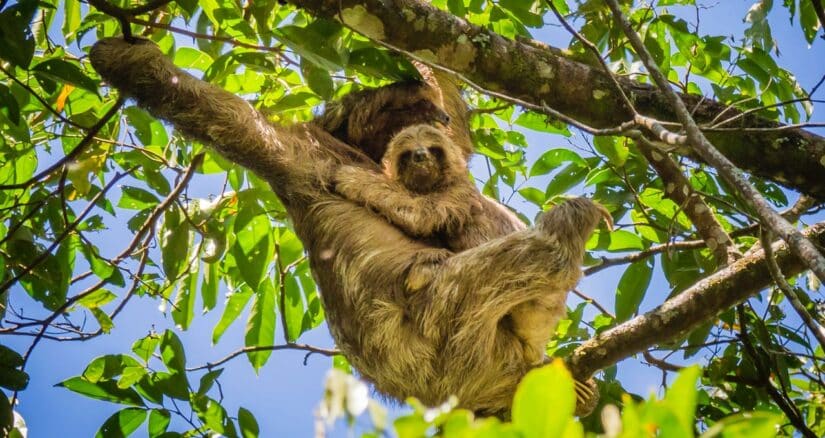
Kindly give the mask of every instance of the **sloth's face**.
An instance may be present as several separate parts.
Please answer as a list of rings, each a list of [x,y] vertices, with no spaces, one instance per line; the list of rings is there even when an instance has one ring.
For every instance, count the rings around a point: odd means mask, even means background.
[[[449,138],[438,129],[428,125],[416,125],[404,129],[391,140],[384,158],[385,171],[393,178],[398,180],[409,190],[418,193],[427,193],[437,190],[446,183],[449,176],[454,173],[463,171],[465,166],[455,147]]]

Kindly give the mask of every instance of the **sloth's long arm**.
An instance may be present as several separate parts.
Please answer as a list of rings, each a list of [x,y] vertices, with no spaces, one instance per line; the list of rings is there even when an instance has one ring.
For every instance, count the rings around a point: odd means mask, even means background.
[[[186,135],[209,144],[230,160],[265,176],[289,171],[288,165],[298,152],[294,148],[307,145],[308,129],[302,126],[276,129],[267,123],[264,116],[254,109],[244,100],[218,87],[197,79],[178,68],[152,42],[141,40],[134,44],[126,42],[121,38],[107,38],[96,43],[90,53],[91,62],[100,75],[111,85],[135,100],[154,115],[170,122],[180,131]]]
[[[351,201],[371,208],[408,234],[420,237],[428,237],[442,230],[451,233],[458,232],[472,217],[473,199],[477,197],[473,187],[455,186],[446,193],[436,193],[417,196],[412,194],[401,184],[382,174],[355,166],[342,166],[336,171],[335,182],[336,191]],[[480,209],[480,204],[476,201],[477,209]]]

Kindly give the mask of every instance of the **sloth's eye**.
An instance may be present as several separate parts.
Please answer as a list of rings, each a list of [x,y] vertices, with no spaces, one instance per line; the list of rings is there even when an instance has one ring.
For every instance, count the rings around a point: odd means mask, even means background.
[[[444,150],[439,146],[432,146],[428,148],[429,153],[435,157],[439,159],[443,158],[444,156]]]
[[[412,153],[411,151],[404,151],[399,157],[399,163],[407,163],[411,160]]]

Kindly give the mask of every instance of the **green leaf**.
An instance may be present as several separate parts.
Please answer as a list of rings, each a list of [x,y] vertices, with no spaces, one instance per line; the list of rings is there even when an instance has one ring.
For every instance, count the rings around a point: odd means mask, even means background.
[[[335,27],[331,24],[326,31],[320,25],[303,27],[288,25],[275,30],[276,37],[300,55],[319,67],[328,71],[340,71],[346,63],[346,59],[337,46],[340,35],[339,31],[331,30]]]
[[[188,262],[189,247],[191,235],[191,226],[184,216],[181,210],[177,206],[173,206],[164,213],[164,218],[163,225],[159,234],[159,238],[164,272],[168,282],[174,282],[178,279]],[[185,286],[179,289],[186,290]]]
[[[146,362],[148,362],[156,350],[161,340],[161,336],[155,333],[153,333],[134,342],[132,346],[132,351]]]
[[[8,87],[0,83],[0,110],[14,125],[19,124],[20,120],[20,110],[19,105],[15,97],[11,93]]]
[[[193,69],[205,72],[214,61],[208,54],[192,47],[183,47],[175,51],[174,56],[174,63],[179,67],[185,69]]]
[[[203,312],[205,313],[213,309],[216,305],[219,286],[219,265],[215,263],[205,263],[205,271],[201,288],[201,297],[203,301]]]
[[[223,369],[217,369],[208,372],[201,377],[200,380],[198,389],[196,393],[199,396],[206,395],[223,372]]]
[[[557,360],[550,364],[531,371],[519,383],[513,403],[512,416],[512,422],[522,433],[527,438],[560,437],[564,434],[568,424],[573,417],[576,401],[573,379],[561,360]]]
[[[186,360],[183,347],[179,339],[175,333],[169,330],[166,330],[161,339],[160,345],[161,357],[170,372],[185,375],[186,371],[185,370]]]
[[[79,66],[73,63],[59,59],[50,59],[35,65],[31,70],[36,74],[39,79],[43,79],[60,83],[67,83],[91,92],[97,94],[97,82],[88,77],[80,68]]]
[[[223,406],[215,400],[204,396],[198,396],[193,399],[192,405],[199,418],[212,430],[228,437],[237,437],[237,433],[232,422]]]
[[[535,113],[531,111],[525,111],[516,118],[516,125],[522,126],[533,131],[544,132],[551,134],[560,134],[566,137],[570,137],[570,131],[568,131],[566,126],[551,118],[543,114]]]
[[[373,47],[367,47],[358,49],[350,53],[348,63],[348,67],[368,76],[372,76],[383,77],[395,81],[399,81],[410,80],[419,78],[419,73],[404,57],[393,56],[385,50],[380,49]]]
[[[628,319],[637,311],[639,306],[647,291],[652,275],[652,259],[648,259],[635,262],[628,267],[622,276],[617,287],[615,308],[616,318],[620,322]]]
[[[557,173],[547,187],[545,191],[547,198],[550,198],[566,192],[574,186],[583,181],[588,173],[588,167],[583,167],[577,163],[572,163]]]
[[[94,383],[88,381],[81,377],[72,377],[56,385],[56,386],[65,388],[91,398],[128,405],[139,406],[144,406],[143,401],[138,393],[134,389],[128,388],[124,389],[118,387],[115,381],[108,380]]]
[[[173,320],[181,330],[187,330],[193,320],[197,294],[197,286],[199,277],[196,268],[193,271],[186,274],[183,279],[179,282],[178,293],[175,299],[171,313]],[[193,264],[193,267],[197,268],[197,264]]]
[[[23,391],[27,386],[30,379],[29,375],[24,371],[17,369],[17,365],[11,365],[0,361],[0,387],[6,388],[13,391]],[[0,397],[4,397],[1,393]]]
[[[697,382],[701,373],[701,369],[694,365],[681,370],[674,381],[669,387],[664,401],[678,419],[685,436],[692,436],[696,414],[697,394]]]
[[[101,307],[115,299],[117,296],[112,292],[106,289],[101,288],[95,291],[90,294],[83,297],[82,299],[78,300],[78,304],[88,308],[97,308]]]
[[[85,369],[82,376],[85,380],[94,383],[106,380],[110,380],[121,374],[124,368],[128,366],[138,366],[139,364],[136,360],[127,355],[113,354],[96,357],[90,362]]]
[[[251,312],[248,319],[245,334],[245,346],[249,347],[262,346],[268,346],[274,343],[276,321],[275,302],[276,291],[269,281],[262,283],[258,293],[256,293]],[[258,370],[266,363],[272,352],[271,350],[264,350],[262,351],[252,351],[247,353],[247,357],[255,370]],[[300,330],[300,319],[298,323]]]
[[[139,140],[146,146],[153,146],[166,147],[169,142],[167,131],[161,123],[147,112],[135,106],[126,108],[123,112],[126,116],[131,126],[135,128],[135,133]]]
[[[28,68],[34,53],[35,41],[30,28],[30,24],[37,9],[38,2],[34,0],[22,0],[17,3],[4,9],[0,14],[0,59],[4,59],[22,68]]]
[[[549,150],[543,154],[532,166],[529,176],[531,177],[548,174],[562,164],[568,162],[574,163],[580,167],[587,167],[587,163],[576,153],[567,149],[558,148]]]
[[[150,437],[155,437],[160,436],[166,432],[171,421],[171,413],[165,409],[152,409],[149,414],[148,429],[148,433]]]
[[[221,318],[214,328],[212,336],[212,344],[217,343],[226,330],[237,318],[243,310],[254,293],[248,288],[243,288],[227,295],[227,301]]]
[[[308,85],[311,90],[326,100],[330,100],[334,92],[334,85],[331,77],[328,71],[318,67],[314,64],[303,59],[302,58],[301,67],[302,74],[306,80]]]
[[[643,250],[645,247],[643,240],[637,235],[625,230],[616,230],[611,232],[598,230],[590,237],[588,244],[588,248],[597,248],[603,250],[614,252],[619,252],[633,250]]]
[[[244,438],[257,438],[259,435],[259,426],[253,414],[248,410],[242,407],[240,407],[238,411],[238,421],[241,431],[241,436]]]
[[[122,190],[122,195],[118,203],[118,207],[126,209],[138,210],[142,210],[156,206],[160,201],[156,196],[143,189],[130,186],[124,186],[120,189]]]
[[[274,242],[269,220],[257,203],[251,202],[245,202],[241,199],[239,211],[235,221],[234,228],[236,235],[236,241],[232,248],[232,253],[235,258],[242,277],[251,289],[257,289],[263,279],[273,254]]]
[[[290,341],[294,341],[302,334],[302,321],[304,313],[304,305],[301,292],[295,275],[287,274],[283,280],[286,294],[284,302],[286,308],[280,310],[285,313],[286,323],[288,324],[287,331],[287,336]]]
[[[96,437],[105,438],[120,438],[130,436],[145,421],[147,412],[145,409],[135,408],[127,408],[117,412],[108,418],[97,432]]]

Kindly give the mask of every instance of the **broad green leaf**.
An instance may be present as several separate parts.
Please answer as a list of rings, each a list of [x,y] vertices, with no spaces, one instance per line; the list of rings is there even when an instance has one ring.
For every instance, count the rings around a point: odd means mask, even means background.
[[[205,263],[203,267],[204,269],[203,281],[201,287],[201,297],[203,301],[203,312],[205,313],[213,309],[216,305],[219,286],[219,278],[220,273],[218,264],[214,263]]]
[[[587,163],[576,153],[570,150],[569,149],[558,149],[552,149],[544,153],[533,165],[530,171],[530,177],[544,175],[550,172],[566,162],[570,162],[578,165],[578,167],[586,167]]]
[[[185,375],[186,371],[185,370],[186,360],[183,347],[179,339],[175,333],[169,330],[166,330],[161,338],[160,347],[161,357],[170,372]]]
[[[35,41],[30,28],[30,24],[37,9],[38,2],[34,0],[23,0],[3,9],[0,13],[0,49],[0,59],[4,59],[23,68],[28,68],[34,53]]]
[[[225,370],[221,369],[217,369],[208,372],[201,377],[200,380],[198,389],[196,393],[199,396],[205,395],[211,389],[215,382]]]
[[[268,346],[274,343],[276,320],[275,302],[276,292],[270,281],[266,281],[261,284],[260,291],[256,293],[251,312],[248,319],[245,334],[245,346],[249,347],[260,346]],[[259,370],[266,363],[272,352],[271,350],[247,352],[247,357],[255,370]],[[300,319],[298,323],[300,330]]]
[[[190,47],[183,47],[175,51],[174,58],[174,62],[178,67],[186,69],[192,69],[199,70],[203,72],[207,70],[209,66],[213,63],[213,59],[207,54],[197,49]]]
[[[119,388],[127,388],[135,385],[143,379],[149,372],[145,367],[141,366],[126,366],[123,370],[120,378],[117,383]]]
[[[303,58],[301,65],[301,71],[307,82],[307,84],[311,90],[326,100],[331,99],[334,91],[334,85],[331,77],[328,71],[321,68]]]
[[[346,57],[339,49],[340,25],[335,25],[327,21],[319,20],[315,26],[300,27],[291,25],[284,26],[275,30],[276,37],[303,57],[320,67],[328,71],[340,71],[346,63]]]
[[[110,380],[121,374],[124,368],[130,366],[139,366],[139,363],[131,357],[126,355],[113,354],[109,355],[100,356],[92,360],[87,366],[82,375],[83,379],[93,383],[96,383],[103,380]]]
[[[225,331],[237,318],[243,310],[254,293],[247,287],[228,294],[228,298],[221,318],[214,328],[212,336],[212,343],[214,344],[218,342]]]
[[[512,417],[513,424],[528,438],[558,437],[564,434],[569,422],[573,417],[576,401],[573,379],[561,360],[556,360],[550,364],[529,372],[520,382],[513,402]]]
[[[572,163],[564,168],[556,174],[548,185],[545,191],[547,198],[559,195],[566,192],[576,185],[583,181],[588,172],[588,167],[583,167],[577,163]]]
[[[112,292],[106,289],[99,289],[83,297],[82,299],[78,300],[78,304],[88,308],[97,308],[101,307],[115,299],[117,296]]]
[[[118,207],[127,209],[138,210],[142,210],[154,207],[160,202],[156,196],[143,189],[130,186],[124,186],[120,189],[122,190],[122,195],[118,203]]]
[[[114,326],[114,323],[109,315],[103,310],[97,307],[93,307],[88,310],[90,311],[104,333],[108,334]]]
[[[72,377],[56,385],[73,391],[91,398],[128,405],[139,406],[144,406],[142,399],[135,390],[130,388],[124,389],[118,387],[115,381],[102,381],[94,383],[86,380],[81,377]]]
[[[301,292],[295,275],[287,274],[284,278],[280,280],[284,282],[285,295],[284,300],[285,309],[279,309],[285,313],[285,318],[288,325],[287,330],[287,336],[290,341],[294,341],[299,337],[302,332],[302,322],[304,314],[304,305]]]
[[[117,412],[107,419],[98,431],[95,437],[106,438],[117,438],[126,437],[132,434],[145,421],[147,412],[145,409],[135,408],[127,408]]]
[[[260,432],[258,424],[252,412],[242,407],[240,407],[238,411],[238,421],[240,428],[242,438],[257,438]]]
[[[159,436],[166,432],[171,421],[171,413],[165,409],[152,409],[149,414],[148,427],[148,432],[150,437],[154,437]]]
[[[664,402],[672,411],[678,419],[683,429],[685,436],[692,436],[696,414],[697,392],[697,382],[701,373],[701,369],[697,366],[691,366],[680,371],[677,377],[668,388]]]
[[[132,351],[146,362],[148,362],[156,350],[161,340],[161,336],[157,334],[153,333],[134,342],[132,346]]]
[[[17,369],[21,364],[20,361],[15,360],[7,362],[0,361],[0,387],[15,391],[23,391],[27,386],[30,379],[29,375],[24,371]],[[9,350],[2,346],[0,346],[3,349],[14,353],[13,351]],[[3,356],[7,356],[5,353]],[[1,356],[0,359],[4,359]]]
[[[419,73],[404,57],[394,56],[384,50],[373,47],[367,47],[355,50],[349,54],[348,64],[347,67],[354,69],[363,74],[371,76],[383,77],[391,80],[398,81],[411,80],[419,78]]]
[[[251,289],[256,289],[264,278],[266,270],[270,263],[273,255],[274,242],[269,220],[257,203],[251,202],[243,203],[243,201],[235,221],[234,228],[236,235],[236,241],[232,248],[232,253],[235,258],[242,277]]]
[[[135,106],[123,109],[129,123],[135,128],[135,133],[140,142],[147,146],[153,146],[166,147],[169,142],[167,131],[164,126],[160,122],[145,111]]]
[[[164,214],[164,221],[159,236],[163,264],[163,268],[167,281],[172,282],[177,282],[184,269],[188,264],[189,247],[191,238],[191,226],[181,210],[176,206],[171,206]],[[181,284],[178,289],[188,291],[185,285]]]
[[[88,77],[76,64],[59,59],[50,59],[36,65],[31,69],[39,78],[60,83],[66,83],[89,91],[93,93],[97,93],[97,82]]]
[[[198,265],[194,262],[192,271],[188,273],[179,281],[178,292],[171,311],[172,317],[178,328],[184,331],[188,329],[194,317],[197,292],[197,288],[199,276],[196,268]]]
[[[615,308],[616,318],[619,321],[625,321],[635,314],[639,306],[647,291],[652,275],[652,263],[650,258],[632,263],[625,271],[621,278],[617,287]]]
[[[644,243],[639,236],[625,230],[617,230],[610,232],[603,230],[596,230],[588,241],[587,247],[591,249],[599,249],[614,252],[618,252],[634,250],[643,250],[645,247]]]
[[[198,416],[211,430],[229,437],[237,437],[237,432],[232,421],[228,416],[226,411],[220,403],[213,399],[203,396],[196,396],[192,402],[192,406]]]

